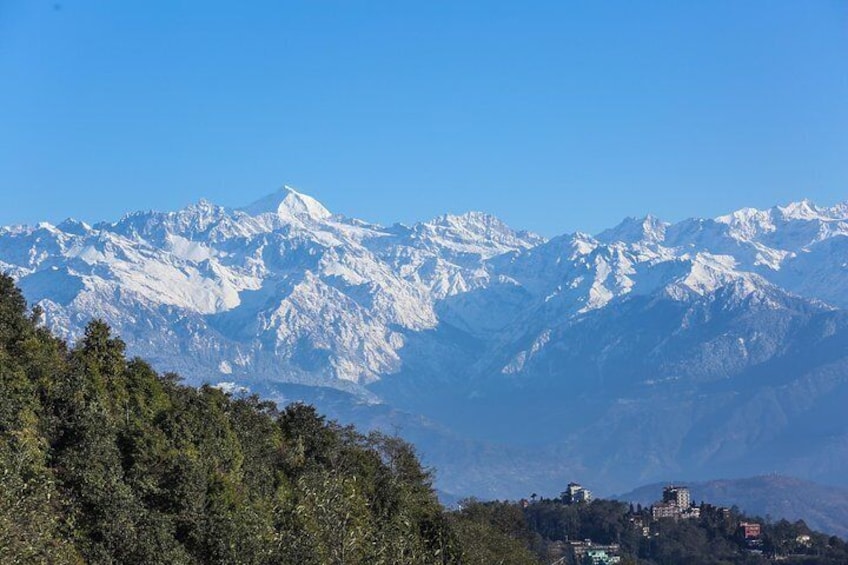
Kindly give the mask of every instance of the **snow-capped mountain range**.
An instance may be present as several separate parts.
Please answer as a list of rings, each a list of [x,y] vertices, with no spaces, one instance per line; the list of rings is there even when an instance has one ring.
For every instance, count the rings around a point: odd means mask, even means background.
[[[430,430],[421,447],[451,489],[511,495],[516,459],[548,468],[536,474],[555,483],[581,473],[607,477],[614,489],[711,465],[727,472],[767,472],[760,463],[827,480],[848,458],[848,425],[839,420],[818,422],[836,399],[848,397],[848,204],[820,208],[807,201],[762,210],[744,209],[713,219],[689,219],[672,225],[653,217],[627,220],[594,236],[578,232],[549,239],[511,228],[496,218],[479,212],[445,216],[410,226],[382,226],[334,214],[311,197],[287,187],[241,209],[228,209],[204,201],[175,212],[137,212],[112,223],[89,225],[79,221],[0,228],[0,269],[14,275],[29,300],[42,306],[47,324],[73,341],[92,317],[104,318],[125,340],[131,352],[151,360],[159,370],[177,371],[191,382],[233,383],[271,395],[290,396],[293,385],[345,391],[348,408],[338,412],[344,418],[363,403],[382,407],[381,416],[356,415],[385,422],[387,406],[410,427]],[[795,435],[803,432],[815,435],[802,442]],[[468,472],[476,464],[487,472]]]
[[[91,226],[70,219],[60,224],[5,228],[0,231],[0,268],[15,275],[28,297],[44,308],[49,326],[73,340],[91,317],[101,317],[126,337],[133,351],[200,382],[221,378],[268,379],[337,385],[347,383],[366,384],[398,370],[405,332],[417,332],[437,326],[436,304],[443,298],[486,285],[493,275],[485,262],[503,253],[529,248],[544,240],[532,234],[513,231],[497,219],[479,213],[443,217],[410,227],[397,225],[387,228],[334,215],[312,198],[287,187],[244,208],[231,210],[203,201],[174,213],[142,212],[127,215],[118,222]]]

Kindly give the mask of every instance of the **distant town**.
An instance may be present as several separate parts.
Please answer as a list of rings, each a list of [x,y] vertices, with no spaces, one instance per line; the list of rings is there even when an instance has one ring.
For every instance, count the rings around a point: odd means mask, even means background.
[[[734,520],[735,513],[731,508],[711,505],[703,502],[697,506],[692,500],[689,488],[678,484],[669,484],[663,488],[660,499],[646,508],[631,505],[628,519],[631,527],[647,540],[661,535],[663,521],[697,520],[706,514],[725,523]],[[580,539],[565,539],[549,548],[549,554],[560,555],[551,565],[598,565],[621,564],[626,557],[619,543],[600,543],[590,538]],[[754,555],[763,555],[762,524],[749,520],[735,520],[734,527],[737,540],[747,554]],[[587,505],[593,501],[592,491],[573,481],[560,494],[559,498],[548,502],[557,502],[566,506]],[[540,499],[534,494],[528,499],[521,499],[519,505],[526,510],[546,499]],[[809,547],[811,535],[801,533],[794,541],[801,547]]]

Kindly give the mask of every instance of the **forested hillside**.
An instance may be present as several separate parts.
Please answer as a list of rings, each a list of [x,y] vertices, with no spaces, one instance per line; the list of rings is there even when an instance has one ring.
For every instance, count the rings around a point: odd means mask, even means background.
[[[461,517],[446,514],[433,493],[430,473],[421,467],[411,446],[397,438],[374,433],[367,436],[325,420],[310,406],[295,403],[283,411],[254,397],[234,398],[215,388],[182,386],[176,374],[159,375],[142,359],[126,359],[123,342],[102,322],[90,322],[81,341],[71,348],[38,325],[39,311],[30,312],[10,277],[0,275],[0,563],[280,563],[303,564],[490,563],[488,551],[495,548],[508,563],[532,562],[529,552],[513,540],[484,524],[466,524]]]

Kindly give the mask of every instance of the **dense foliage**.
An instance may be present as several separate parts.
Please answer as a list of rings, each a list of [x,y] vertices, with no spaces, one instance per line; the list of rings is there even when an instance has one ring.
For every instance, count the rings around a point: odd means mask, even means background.
[[[540,539],[538,535],[531,531],[519,506],[505,502],[481,502],[471,499],[463,502],[460,509],[451,514],[451,522],[458,536],[461,540],[465,555],[469,562],[497,565],[529,565],[539,563],[534,554],[539,547]]]
[[[504,536],[485,526],[470,526],[446,514],[433,493],[430,473],[422,468],[410,444],[376,432],[366,436],[323,419],[311,406],[295,404],[282,411],[254,397],[234,398],[212,387],[183,387],[175,375],[158,375],[144,360],[125,358],[124,345],[103,322],[93,321],[78,344],[71,349],[37,324],[38,312],[27,314],[26,303],[10,278],[0,275],[0,563],[215,563],[366,564],[488,563],[493,562],[463,549],[463,540],[480,540],[482,535]]]

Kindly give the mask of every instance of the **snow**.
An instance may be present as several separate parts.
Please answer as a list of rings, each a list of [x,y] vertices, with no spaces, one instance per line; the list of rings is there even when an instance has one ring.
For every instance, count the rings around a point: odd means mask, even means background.
[[[548,344],[556,325],[613,307],[637,296],[665,296],[681,301],[705,300],[719,292],[766,301],[775,288],[840,307],[848,305],[848,203],[825,208],[806,201],[760,211],[749,207],[714,219],[689,219],[672,225],[652,216],[630,218],[594,237],[580,232],[547,240],[529,232],[514,230],[494,216],[479,212],[449,214],[410,226],[382,226],[333,214],[313,197],[286,187],[236,211],[203,201],[175,212],[135,212],[114,223],[87,224],[70,219],[59,224],[0,228],[0,268],[16,277],[47,311],[47,323],[67,336],[78,336],[88,319],[101,316],[123,334],[133,353],[156,359],[160,366],[200,380],[213,374],[338,386],[370,383],[402,370],[405,363],[430,362],[409,348],[415,335],[437,331],[446,323],[474,337],[485,351],[511,351],[500,366],[503,374],[518,374]]]
[[[300,220],[319,221],[328,219],[332,214],[321,204],[313,198],[297,191],[293,187],[285,186],[277,192],[263,198],[242,209],[246,213],[252,216],[258,216],[272,213],[284,221],[295,221]]]
[[[247,387],[240,385],[233,381],[223,381],[211,386],[228,394],[248,394],[251,390]]]
[[[617,226],[613,228],[602,232],[596,236],[596,240],[606,243],[619,242],[630,243],[643,242],[658,243],[663,241],[665,237],[665,233],[670,224],[666,223],[651,215],[640,219],[634,218],[628,218],[624,220]]]

